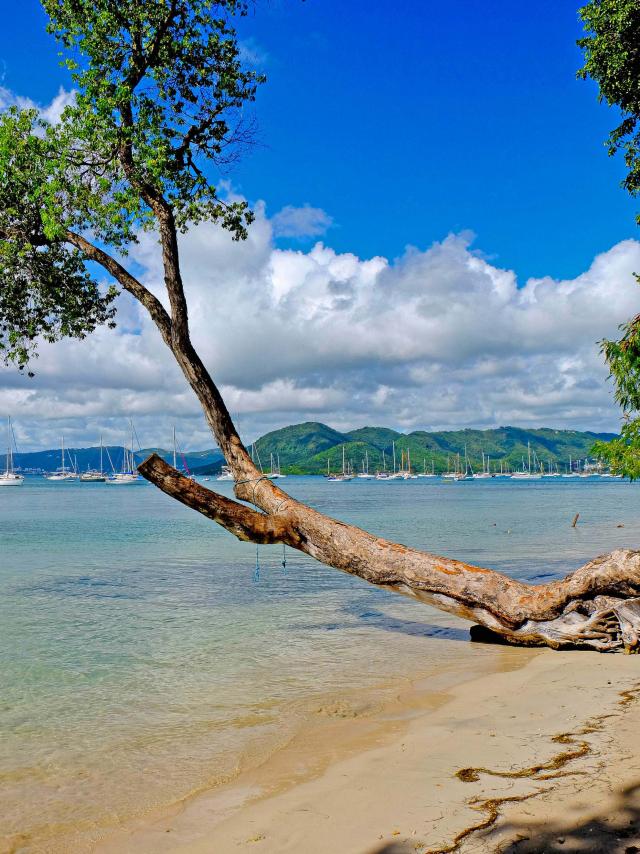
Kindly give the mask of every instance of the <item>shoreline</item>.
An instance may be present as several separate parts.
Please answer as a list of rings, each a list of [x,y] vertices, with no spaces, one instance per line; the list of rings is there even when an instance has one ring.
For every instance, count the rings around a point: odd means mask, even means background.
[[[496,845],[511,844],[509,834],[518,836],[518,852],[542,850],[522,847],[536,833],[549,832],[549,816],[554,816],[558,838],[574,832],[567,824],[566,804],[576,827],[597,810],[600,800],[621,791],[611,809],[626,814],[620,802],[640,781],[640,749],[633,740],[640,722],[640,706],[635,702],[640,673],[634,656],[510,648],[496,649],[494,671],[465,678],[419,679],[373,712],[369,705],[330,705],[317,711],[322,720],[304,730],[257,768],[243,770],[233,781],[105,834],[91,849],[106,854],[118,852],[173,852],[203,854],[214,851],[305,852],[316,854],[332,850],[353,854],[494,850]],[[583,794],[585,773],[589,775],[590,796]],[[475,644],[467,648],[471,672]]]
[[[418,672],[400,673],[364,687],[337,689],[310,695],[304,700],[298,700],[283,722],[283,729],[290,729],[293,721],[298,721],[285,740],[274,740],[268,752],[250,750],[243,755],[235,772],[215,782],[194,789],[172,803],[167,802],[118,819],[115,815],[110,822],[51,837],[46,850],[58,852],[69,850],[115,852],[138,849],[137,835],[198,808],[201,799],[214,798],[217,812],[216,821],[246,804],[321,776],[328,767],[347,756],[361,754],[374,745],[388,742],[402,733],[412,719],[445,703],[453,686],[478,678],[478,672],[488,675],[496,671],[520,666],[518,659],[523,655],[530,656],[533,652],[505,647],[492,648],[474,645],[477,654],[472,661],[468,659],[469,642],[447,649],[444,659],[436,655],[429,656]],[[167,839],[164,835],[159,842],[164,846]],[[157,849],[155,841],[148,850]]]

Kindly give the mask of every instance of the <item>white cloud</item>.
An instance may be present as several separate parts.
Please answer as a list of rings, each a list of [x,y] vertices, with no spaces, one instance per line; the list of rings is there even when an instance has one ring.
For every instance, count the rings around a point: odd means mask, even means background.
[[[638,311],[640,293],[632,272],[640,269],[640,243],[627,239],[595,258],[589,269],[572,280],[531,279],[520,288],[514,274],[491,263],[471,248],[470,234],[452,235],[424,251],[410,249],[394,264],[381,257],[363,260],[350,253],[338,253],[320,242],[308,251],[280,250],[274,244],[274,227],[260,205],[248,240],[237,245],[217,227],[200,225],[182,239],[181,250],[194,342],[221,389],[247,441],[266,430],[299,420],[321,420],[345,429],[369,423],[409,429],[512,425],[616,430],[619,420],[597,341],[616,334],[618,324]],[[102,429],[107,441],[120,441],[127,416],[133,415],[143,446],[168,442],[174,420],[184,447],[212,446],[197,403],[145,313],[125,295],[120,327],[114,332],[103,329],[84,341],[42,346],[33,381],[10,369],[0,369],[0,412],[14,415],[22,448],[55,445],[63,428],[69,442],[94,441]],[[145,272],[145,283],[160,295],[162,276],[154,235],[144,234],[131,257]]]
[[[299,239],[322,236],[332,226],[333,220],[324,210],[307,205],[301,207],[285,206],[271,219],[274,235],[278,237]]]
[[[40,113],[41,118],[50,124],[54,124],[59,122],[65,107],[74,103],[75,99],[75,90],[67,91],[61,85],[57,94],[49,104],[43,105],[38,104],[28,97],[18,95],[5,87],[0,86],[0,111],[5,110],[12,106],[18,107],[20,109],[37,109]]]
[[[261,68],[268,64],[269,58],[269,53],[252,37],[239,41],[239,56],[241,61],[255,67]]]

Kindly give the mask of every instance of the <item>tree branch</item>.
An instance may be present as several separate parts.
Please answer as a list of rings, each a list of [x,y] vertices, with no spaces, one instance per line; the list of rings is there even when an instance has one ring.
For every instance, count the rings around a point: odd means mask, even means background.
[[[137,468],[140,473],[167,494],[216,522],[241,540],[262,544],[285,543],[293,546],[296,539],[286,518],[263,514],[233,500],[207,489],[190,479],[185,477],[156,454],[152,454]]]
[[[86,258],[99,264],[128,292],[133,296],[146,308],[166,343],[171,347],[171,320],[161,302],[138,280],[134,277],[118,262],[106,252],[93,244],[81,235],[67,229],[66,236],[67,241],[81,251]]]

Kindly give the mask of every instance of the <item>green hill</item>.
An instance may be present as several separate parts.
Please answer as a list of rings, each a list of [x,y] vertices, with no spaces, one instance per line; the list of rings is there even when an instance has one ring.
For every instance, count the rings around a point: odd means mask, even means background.
[[[421,470],[424,464],[430,469],[433,460],[436,472],[444,471],[457,453],[464,455],[465,447],[472,466],[476,470],[481,468],[482,454],[488,455],[498,468],[501,462],[511,468],[519,468],[528,451],[527,444],[545,466],[550,462],[555,463],[563,470],[570,457],[574,460],[588,457],[596,439],[611,440],[616,434],[558,430],[547,428],[529,430],[513,427],[504,427],[488,430],[466,430],[436,432],[418,431],[405,434],[383,427],[366,427],[343,433],[317,422],[308,422],[273,431],[260,438],[255,444],[264,470],[269,470],[271,453],[277,462],[278,454],[283,472],[294,474],[320,474],[326,472],[328,461],[332,472],[342,467],[342,450],[355,469],[360,469],[367,454],[370,470],[374,471],[383,466],[383,454],[387,469],[392,467],[394,443],[397,463],[399,463],[403,452],[409,452],[413,469]]]

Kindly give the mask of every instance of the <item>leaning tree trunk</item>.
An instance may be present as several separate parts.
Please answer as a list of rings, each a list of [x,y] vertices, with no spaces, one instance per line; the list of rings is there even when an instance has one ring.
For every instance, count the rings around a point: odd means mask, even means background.
[[[145,307],[199,400],[208,423],[232,471],[235,496],[258,510],[206,489],[179,474],[155,454],[139,465],[139,472],[165,492],[212,519],[243,540],[261,543],[284,543],[338,569],[469,620],[508,643],[632,651],[639,649],[640,627],[640,551],[619,550],[590,562],[561,581],[537,586],[526,585],[494,571],[408,548],[328,517],[287,495],[258,471],[245,450],[218,389],[190,342],[187,305],[181,277],[176,226],[171,205],[158,190],[137,179],[130,146],[121,149],[123,169],[157,218],[169,309],[121,264],[83,236],[68,230],[66,239],[89,260],[97,262]]]
[[[526,585],[497,572],[406,547],[331,518],[290,497],[260,473],[252,465],[246,454],[231,465],[236,481],[235,496],[259,507],[259,511],[212,491],[181,475],[154,453],[138,467],[143,476],[171,496],[218,523],[240,539],[258,543],[282,543],[299,550],[332,567],[357,576],[373,584],[398,592],[473,622],[509,643],[563,648],[591,648],[601,651],[623,650],[637,652],[640,633],[640,551],[618,550],[593,560],[564,579],[539,586]]]

